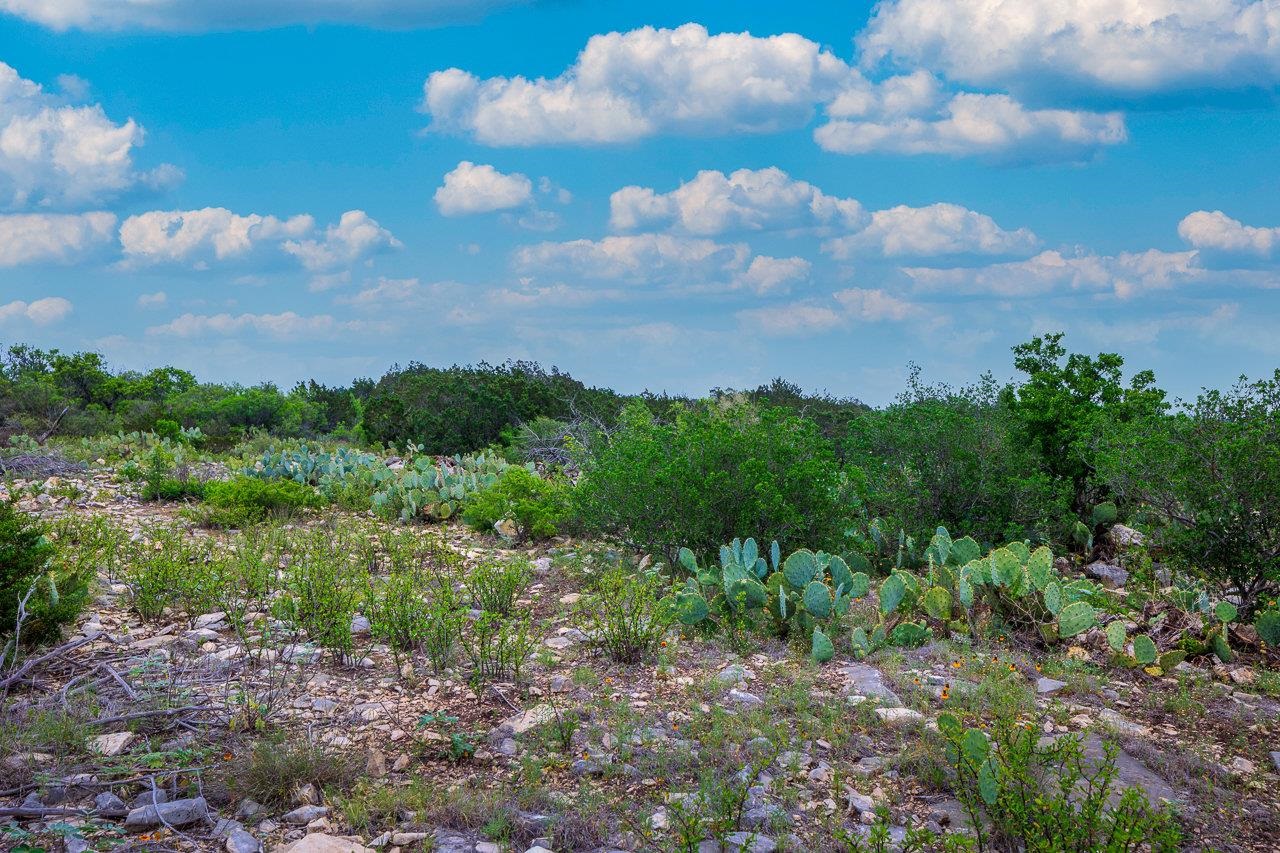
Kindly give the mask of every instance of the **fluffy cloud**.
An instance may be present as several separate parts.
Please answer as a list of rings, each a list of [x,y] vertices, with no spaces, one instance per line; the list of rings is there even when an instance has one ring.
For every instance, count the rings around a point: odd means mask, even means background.
[[[1201,210],[1188,215],[1178,224],[1178,233],[1188,243],[1196,248],[1232,254],[1239,254],[1269,257],[1280,244],[1280,227],[1261,227],[1249,226],[1228,216],[1221,211],[1210,212]]]
[[[121,247],[127,260],[137,263],[183,262],[206,267],[211,260],[225,260],[249,254],[256,246],[306,234],[314,228],[314,219],[306,214],[284,219],[256,214],[238,215],[227,209],[210,207],[196,210],[152,211],[128,217],[120,228]]]
[[[115,215],[107,212],[94,212],[82,214],[20,214],[0,215],[0,267],[10,267],[23,264],[49,262],[68,262],[109,241],[114,237]]]
[[[282,246],[285,252],[298,258],[307,269],[314,271],[324,271],[355,263],[373,254],[402,247],[401,242],[362,210],[352,210],[342,214],[339,223],[329,226],[321,239],[287,241]]]
[[[59,321],[71,313],[73,307],[71,302],[61,297],[47,297],[28,302],[19,300],[0,305],[0,322],[18,319],[24,319],[36,325],[43,326]]]
[[[424,105],[438,130],[473,134],[478,141],[492,145],[528,145],[552,143],[612,143],[630,141],[664,132],[685,133],[766,132],[806,124],[813,116],[815,104],[833,98],[852,72],[847,64],[812,41],[792,33],[759,38],[746,33],[710,34],[701,24],[687,24],[675,29],[644,28],[593,36],[570,68],[556,78],[496,77],[482,80],[458,68],[433,73],[424,84]]]
[[[1109,292],[1123,299],[1148,291],[1165,289],[1199,279],[1203,273],[1195,252],[1165,252],[1153,249],[1142,252],[1129,252],[1106,256],[1086,253],[1072,256],[1051,250],[1042,252],[1027,260],[1003,263],[974,268],[904,268],[903,272],[922,290],[967,294],[1011,296],[1041,296],[1060,291]]]
[[[337,224],[328,226],[322,234],[311,237],[316,228],[314,218],[304,214],[284,219],[256,214],[240,215],[224,208],[205,208],[197,210],[153,211],[129,217],[120,227],[120,239],[126,265],[136,266],[176,262],[206,269],[214,262],[247,258],[259,249],[279,251],[296,258],[305,268],[314,272],[332,271],[351,265],[375,253],[402,245],[393,235],[362,211],[354,210],[344,213]]]
[[[812,300],[784,305],[739,311],[736,316],[743,325],[761,334],[769,336],[789,336],[819,333],[847,327],[854,323],[899,322],[922,316],[924,312],[920,307],[879,289],[850,288],[833,294],[833,305]]]
[[[1280,0],[946,0],[884,0],[858,41],[867,63],[887,57],[906,64],[938,68],[951,80],[982,86],[997,86],[1015,92],[1047,86],[1061,92],[1082,87],[1111,92],[1138,94],[1184,88],[1234,88],[1251,85],[1272,86],[1280,82]]]
[[[610,200],[612,228],[624,230],[656,225],[673,226],[685,233],[708,236],[737,231],[754,231],[831,226],[844,230],[860,226],[866,217],[857,200],[829,196],[808,182],[792,179],[781,169],[770,167],[761,170],[740,169],[728,175],[714,170],[700,171],[694,179],[667,193],[658,193],[648,187],[628,186],[613,193]]]
[[[385,331],[385,324],[377,324],[361,321],[339,321],[327,314],[306,316],[288,311],[277,314],[262,314],[244,313],[237,315],[226,313],[213,315],[183,314],[166,324],[150,327],[146,330],[148,335],[187,337],[214,335],[227,336],[250,332],[281,340],[291,340],[338,336],[344,333],[362,334]]]
[[[904,154],[981,155],[999,159],[1062,160],[1083,160],[1102,147],[1126,142],[1127,131],[1123,115],[1115,112],[1103,113],[1057,109],[1029,109],[1005,94],[961,93],[927,105],[915,103],[897,105],[894,109],[872,111],[855,117],[837,118],[815,130],[814,136],[820,147],[833,153],[858,154],[880,151]]]
[[[151,293],[143,294],[138,297],[137,302],[138,307],[146,309],[160,308],[167,304],[168,300],[167,292],[162,291]]]
[[[441,213],[446,216],[457,216],[518,208],[529,204],[532,198],[533,185],[528,177],[520,173],[504,174],[490,165],[462,161],[451,171],[444,176],[443,185],[435,191],[434,200]]]
[[[755,256],[745,271],[735,279],[737,283],[760,294],[788,290],[791,284],[805,279],[809,276],[811,265],[809,261],[799,257],[779,258],[764,256]]]
[[[815,42],[793,33],[758,38],[748,33],[709,34],[702,25],[688,24],[675,29],[644,29],[593,36],[572,66],[555,78],[494,77],[483,80],[457,67],[433,73],[425,82],[423,107],[436,130],[467,134],[488,145],[591,144],[627,142],[659,134],[762,133],[803,126],[824,106],[834,121],[816,131],[819,144],[830,151],[1010,155],[1079,159],[1100,146],[1125,140],[1124,122],[1119,114],[1027,109],[1006,95],[948,94],[931,74],[920,72],[875,82]],[[638,197],[628,200],[639,210],[646,199]]]
[[[841,260],[871,251],[889,257],[915,257],[966,254],[992,255],[1029,254],[1039,245],[1039,239],[1025,227],[1012,231],[1001,229],[991,217],[955,204],[938,203],[923,207],[899,206],[873,213],[866,228],[854,234],[835,238],[824,243],[824,249]]]
[[[196,31],[263,28],[288,25],[343,24],[379,26],[391,28],[440,25],[474,19],[493,9],[518,4],[519,0],[342,0],[144,0],[0,0],[0,10],[55,29],[81,28],[91,30],[147,29],[169,31]]]
[[[100,105],[72,106],[44,91],[38,84],[22,78],[13,67],[0,61],[0,207],[57,207],[89,204],[114,196],[141,184],[160,185],[174,180],[178,171],[167,165],[145,175],[134,170],[133,150],[143,142],[143,130],[131,119],[119,124],[108,118]]]
[[[746,244],[723,244],[707,239],[694,239],[662,234],[642,234],[631,236],[610,236],[597,241],[582,239],[563,242],[546,242],[519,248],[515,255],[515,264],[520,270],[569,273],[591,279],[620,279],[640,281],[686,275],[717,277],[746,268],[750,252]]]
[[[787,290],[791,284],[809,276],[810,262],[802,258],[776,258],[765,255],[754,255],[746,243],[722,243],[707,239],[664,234],[648,233],[635,235],[611,236],[597,241],[582,239],[563,242],[547,242],[519,248],[514,255],[514,267],[525,273],[564,275],[574,278],[620,282],[635,285],[655,284],[686,292],[747,289],[760,293]],[[538,286],[532,277],[526,283],[527,287]]]

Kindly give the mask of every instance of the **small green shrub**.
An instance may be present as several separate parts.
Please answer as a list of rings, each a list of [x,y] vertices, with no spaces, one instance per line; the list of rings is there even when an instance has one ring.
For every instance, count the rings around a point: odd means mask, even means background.
[[[513,466],[502,473],[494,484],[476,492],[469,500],[463,512],[463,519],[476,530],[490,532],[498,522],[509,521],[514,524],[517,540],[522,542],[529,538],[544,539],[554,536],[570,514],[569,485],[562,479],[544,479],[524,467]]]
[[[303,508],[318,506],[321,500],[313,488],[291,480],[265,480],[244,476],[224,481],[209,481],[204,488],[204,506],[192,512],[193,517],[206,526],[218,528],[242,528],[265,521],[269,518],[286,519],[296,516]]]
[[[805,546],[834,549],[843,539],[849,516],[848,486],[837,467],[833,449],[811,421],[782,408],[759,407],[733,398],[672,407],[667,421],[660,421],[643,405],[635,402],[622,411],[616,431],[592,447],[582,462],[583,475],[573,493],[575,509],[585,529],[663,556],[672,564],[682,545],[705,557],[746,530],[756,533],[763,541],[777,540],[787,547]]]
[[[1171,813],[1150,806],[1139,788],[1128,788],[1114,801],[1117,747],[1106,743],[1100,762],[1088,757],[1080,737],[1072,734],[1044,741],[1035,727],[1004,719],[993,724],[990,737],[984,730],[963,727],[952,713],[939,715],[938,726],[948,760],[956,774],[956,794],[977,832],[979,849],[1024,850],[1028,853],[1057,853],[1061,851],[1129,851],[1148,850],[1170,853],[1179,849],[1180,832]]]
[[[600,576],[595,593],[580,600],[579,610],[584,619],[586,633],[594,638],[599,647],[614,660],[623,663],[638,663],[654,653],[670,628],[675,623],[677,614],[674,598],[666,594],[666,586],[660,574],[653,571],[636,573],[617,566]]]
[[[504,561],[488,560],[478,564],[468,572],[465,581],[466,587],[477,608],[485,612],[501,615],[511,614],[514,609],[517,598],[527,587],[533,574],[527,560],[510,560]]]
[[[88,597],[94,567],[71,560],[60,560],[41,523],[17,509],[15,505],[7,501],[0,501],[0,641],[12,641],[21,611],[23,618],[19,640],[23,645],[32,645],[56,639],[63,625],[72,622],[82,609]]]
[[[518,681],[526,661],[538,641],[532,630],[531,621],[527,614],[506,617],[490,612],[482,612],[480,616],[463,626],[459,637],[463,649],[471,663],[475,680],[481,682],[508,679]]]
[[[237,798],[249,798],[268,806],[283,807],[291,803],[298,788],[309,783],[322,791],[336,792],[348,790],[358,778],[360,769],[350,757],[312,744],[269,739],[255,742],[245,754],[233,760],[226,773],[228,787]]]

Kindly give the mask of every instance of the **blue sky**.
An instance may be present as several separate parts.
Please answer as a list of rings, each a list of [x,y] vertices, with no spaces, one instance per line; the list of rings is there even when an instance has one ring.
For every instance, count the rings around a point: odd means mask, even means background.
[[[413,360],[436,364],[531,357],[597,384],[687,392],[761,384],[775,375],[878,403],[892,399],[912,361],[933,381],[965,382],[984,370],[1009,375],[1009,347],[1039,331],[1065,330],[1074,349],[1119,351],[1179,395],[1275,369],[1280,352],[1280,0],[1072,0],[888,0],[882,3],[741,3],[255,0],[0,0],[0,340],[100,350],[121,368],[177,363],[210,380],[346,381]]]

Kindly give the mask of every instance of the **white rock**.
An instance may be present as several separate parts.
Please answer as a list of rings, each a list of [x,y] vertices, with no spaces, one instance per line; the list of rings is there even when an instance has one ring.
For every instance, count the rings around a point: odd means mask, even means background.
[[[924,717],[921,713],[913,709],[901,707],[892,707],[886,708],[882,707],[874,709],[875,714],[887,725],[894,727],[915,725],[923,721]]]
[[[104,756],[118,756],[125,752],[135,739],[135,734],[131,732],[116,732],[97,736],[90,741],[90,749]]]

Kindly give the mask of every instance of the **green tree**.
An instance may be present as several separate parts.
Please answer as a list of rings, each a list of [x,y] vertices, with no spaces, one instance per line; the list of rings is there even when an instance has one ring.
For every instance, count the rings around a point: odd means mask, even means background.
[[[1051,476],[1070,485],[1072,510],[1083,516],[1106,492],[1094,479],[1093,440],[1103,421],[1123,423],[1166,411],[1165,393],[1155,386],[1154,373],[1145,370],[1134,373],[1127,387],[1123,381],[1123,358],[1116,353],[1100,353],[1096,356],[1068,352],[1062,344],[1063,333],[1050,333],[1013,347],[1015,369],[1026,375],[1025,381],[1007,392],[1008,401],[1021,426],[1023,437],[1040,455],[1044,469]]]
[[[1169,525],[1159,537],[1176,562],[1206,579],[1222,592],[1239,596],[1246,616],[1280,593],[1280,450],[1280,370],[1271,378],[1250,383],[1243,378],[1231,391],[1204,391],[1194,404],[1175,414],[1108,423],[1099,442],[1098,465],[1100,478],[1120,496],[1143,505]]]
[[[925,542],[939,524],[992,545],[1016,539],[1047,540],[1057,531],[1068,510],[1065,490],[1040,468],[1038,455],[1020,439],[1017,418],[1002,399],[998,384],[988,375],[977,385],[957,389],[920,383],[918,367],[912,370],[907,390],[889,407],[864,413],[851,425],[847,442],[847,462],[864,472],[866,514],[886,520],[891,529],[901,528]]]

